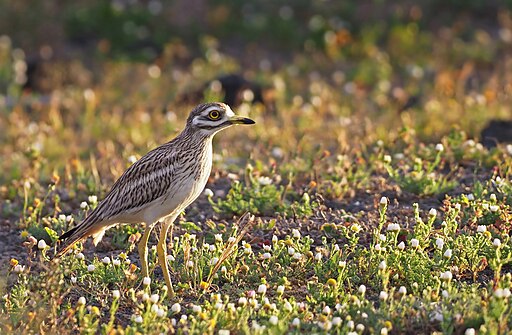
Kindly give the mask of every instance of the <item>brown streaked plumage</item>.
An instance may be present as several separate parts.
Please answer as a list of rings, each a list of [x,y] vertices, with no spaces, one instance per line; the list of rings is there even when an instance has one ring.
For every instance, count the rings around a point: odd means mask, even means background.
[[[116,181],[107,195],[89,215],[78,225],[58,238],[64,242],[56,257],[63,255],[76,243],[93,235],[95,245],[99,242],[108,228],[120,223],[132,224],[144,222],[147,228],[138,245],[143,275],[148,277],[147,256],[147,244],[152,228],[159,220],[164,219],[157,250],[159,263],[162,268],[166,282],[172,295],[173,291],[166,260],[166,245],[167,231],[179,214],[198,197],[204,188],[211,171],[212,159],[212,139],[217,132],[234,124],[255,124],[251,119],[236,116],[227,105],[220,103],[209,103],[199,105],[191,112],[184,130],[173,140],[154,149],[145,155],[124,172],[122,176]]]

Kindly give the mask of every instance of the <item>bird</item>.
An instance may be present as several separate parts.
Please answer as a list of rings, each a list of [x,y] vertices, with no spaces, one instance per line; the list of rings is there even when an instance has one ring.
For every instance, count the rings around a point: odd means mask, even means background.
[[[250,125],[256,123],[252,119],[236,115],[228,105],[220,102],[199,104],[191,111],[183,131],[172,140],[150,151],[129,167],[113,185],[110,191],[91,213],[79,224],[59,237],[61,245],[56,257],[61,257],[76,243],[92,236],[94,245],[101,240],[106,230],[118,224],[145,224],[145,230],[138,244],[142,275],[149,278],[147,245],[152,230],[158,221],[163,221],[157,246],[158,262],[162,269],[165,281],[172,297],[174,293],[168,268],[166,243],[168,231],[180,213],[200,195],[205,187],[212,168],[212,139],[218,132],[234,125]]]

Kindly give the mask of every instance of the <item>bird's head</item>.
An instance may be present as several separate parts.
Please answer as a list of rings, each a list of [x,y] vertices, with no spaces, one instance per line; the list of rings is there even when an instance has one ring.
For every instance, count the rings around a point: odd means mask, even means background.
[[[223,103],[218,102],[199,104],[190,114],[187,121],[187,127],[190,127],[195,130],[208,135],[213,135],[219,131],[233,125],[245,124],[247,125],[256,123],[251,119],[235,115],[229,106]]]

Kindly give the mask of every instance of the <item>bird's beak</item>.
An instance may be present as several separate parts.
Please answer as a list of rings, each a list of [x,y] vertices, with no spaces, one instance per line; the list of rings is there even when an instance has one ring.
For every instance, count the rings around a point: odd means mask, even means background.
[[[247,124],[245,125],[255,124],[255,120],[254,122],[252,119],[235,115],[228,120],[230,124]]]

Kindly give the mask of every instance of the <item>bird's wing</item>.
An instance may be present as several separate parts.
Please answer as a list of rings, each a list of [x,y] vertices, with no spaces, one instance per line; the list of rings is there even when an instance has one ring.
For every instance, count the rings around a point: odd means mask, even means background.
[[[120,178],[116,181],[107,195],[98,205],[80,224],[59,237],[59,240],[66,240],[62,248],[56,256],[59,256],[63,254],[75,243],[87,237],[96,233],[105,227],[99,223],[109,222],[114,221],[119,214],[134,212],[164,195],[171,186],[175,178],[176,167],[181,164],[182,157],[178,150],[169,150],[170,142],[151,151],[144,156],[127,169]]]
[[[164,195],[169,189],[175,178],[175,171],[180,159],[179,152],[166,150],[159,147],[144,156],[125,171],[121,177],[116,181],[107,195],[98,205],[98,207],[90,214],[96,216],[96,220],[108,220],[113,218],[121,213],[136,211],[140,208]]]

